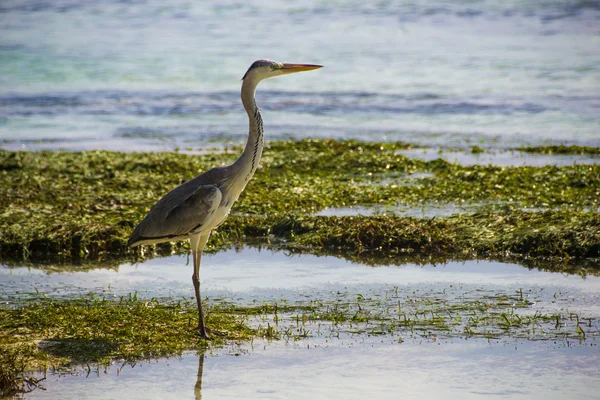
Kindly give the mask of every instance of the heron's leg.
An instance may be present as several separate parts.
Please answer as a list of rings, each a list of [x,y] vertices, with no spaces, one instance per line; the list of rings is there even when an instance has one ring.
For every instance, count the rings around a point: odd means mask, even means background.
[[[203,310],[201,302],[200,287],[199,270],[201,258],[201,253],[194,251],[192,252],[193,256],[194,270],[192,277],[194,287],[198,310],[199,315],[198,330],[201,337],[208,339],[208,335],[205,328],[204,323],[204,317]]]
[[[199,316],[198,331],[201,337],[208,339],[208,335],[207,330],[204,324],[204,315],[201,301],[200,288],[200,267],[202,252],[210,235],[201,236],[199,235],[195,235],[190,237],[190,241],[192,250],[194,269],[192,280],[195,292]]]

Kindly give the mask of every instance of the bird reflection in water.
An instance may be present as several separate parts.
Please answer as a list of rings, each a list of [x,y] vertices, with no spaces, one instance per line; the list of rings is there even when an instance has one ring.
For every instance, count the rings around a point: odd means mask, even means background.
[[[205,348],[197,352],[198,358],[198,364],[197,377],[196,382],[194,388],[194,399],[198,400],[202,399],[202,387],[203,371],[206,349]]]

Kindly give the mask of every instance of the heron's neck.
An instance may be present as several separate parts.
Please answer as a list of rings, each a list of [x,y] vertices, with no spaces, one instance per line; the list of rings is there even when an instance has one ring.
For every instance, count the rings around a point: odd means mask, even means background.
[[[258,81],[251,79],[244,79],[242,86],[241,97],[243,105],[249,117],[249,136],[243,152],[239,159],[233,164],[233,168],[237,170],[236,173],[238,179],[243,179],[244,185],[249,181],[258,167],[259,162],[261,158],[264,145],[263,132],[263,123],[261,115],[255,101],[255,92]]]

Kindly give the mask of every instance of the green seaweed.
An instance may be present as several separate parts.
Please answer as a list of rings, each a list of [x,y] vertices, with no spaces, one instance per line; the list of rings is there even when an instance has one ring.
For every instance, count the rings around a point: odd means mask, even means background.
[[[221,345],[226,341],[238,341],[263,336],[261,331],[249,328],[241,315],[209,309],[206,318],[207,326],[224,333],[209,343],[197,335],[197,310],[194,302],[183,300],[159,301],[155,299],[138,299],[136,293],[116,300],[94,297],[60,300],[41,298],[0,307],[0,352],[11,349],[19,354],[21,359],[26,359],[27,369],[66,368],[87,363],[106,365],[117,359],[127,363],[139,360],[181,354],[183,350],[198,349]],[[0,365],[0,369],[6,369],[6,365]]]
[[[584,165],[532,167],[464,166],[437,159],[427,162],[398,155],[406,144],[324,140],[304,140],[298,142],[284,141],[268,143],[261,167],[234,208],[231,217],[212,237],[209,251],[251,241],[266,244],[272,236],[279,238],[282,246],[320,251],[321,247],[341,249],[355,255],[365,253],[393,258],[399,256],[456,258],[516,256],[525,259],[544,257],[567,262],[599,258],[598,211],[600,196],[600,165]],[[156,200],[178,184],[213,166],[233,162],[240,149],[234,148],[196,156],[171,153],[122,153],[102,151],[72,152],[0,152],[0,262],[92,263],[109,264],[186,251],[186,242],[151,247],[142,253],[125,248],[126,238]],[[424,207],[451,204],[471,212],[432,220],[409,218],[391,211],[376,217],[314,217],[314,213],[325,208],[356,206],[417,206]]]

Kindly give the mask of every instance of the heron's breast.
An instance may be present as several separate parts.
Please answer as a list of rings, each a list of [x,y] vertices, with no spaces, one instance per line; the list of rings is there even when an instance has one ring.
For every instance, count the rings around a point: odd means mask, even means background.
[[[202,228],[203,231],[210,231],[216,228],[224,222],[228,216],[233,205],[245,187],[247,181],[238,178],[232,182],[233,183],[226,188],[221,188],[223,195],[220,204],[213,214],[212,218]]]
[[[228,216],[230,212],[231,206],[233,202],[229,204],[225,203],[221,203],[221,204],[214,212],[211,219],[202,227],[202,231],[206,232],[211,231],[216,228],[224,222]]]

